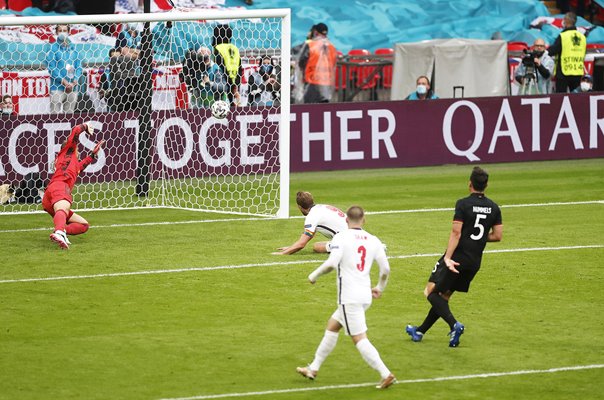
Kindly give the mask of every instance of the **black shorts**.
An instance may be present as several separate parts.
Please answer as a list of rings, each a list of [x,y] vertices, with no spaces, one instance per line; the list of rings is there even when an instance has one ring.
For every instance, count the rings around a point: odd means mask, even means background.
[[[453,272],[449,270],[444,261],[444,257],[443,255],[436,264],[429,278],[429,282],[435,283],[436,290],[442,293],[450,291],[468,292],[470,284],[480,267],[474,267],[464,263],[464,260],[454,260],[460,263],[460,265],[456,267],[459,272],[459,274]]]

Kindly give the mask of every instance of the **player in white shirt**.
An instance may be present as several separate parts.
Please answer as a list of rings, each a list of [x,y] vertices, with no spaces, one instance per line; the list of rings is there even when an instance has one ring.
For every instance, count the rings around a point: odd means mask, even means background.
[[[346,334],[350,336],[364,360],[373,368],[380,373],[381,381],[376,387],[383,390],[397,381],[394,376],[382,361],[378,352],[368,339],[365,312],[371,304],[373,298],[379,298],[386,287],[390,271],[389,264],[382,241],[362,229],[365,221],[363,208],[356,206],[352,206],[346,211],[348,228],[335,235],[331,243],[331,253],[328,259],[307,277],[312,285],[318,277],[335,269],[337,273],[337,300],[338,306],[336,310],[328,321],[324,336],[315,354],[314,360],[306,367],[297,367],[297,372],[307,378],[315,379],[322,363],[335,348],[340,330],[344,326]],[[374,259],[379,265],[379,281],[376,287],[371,288],[370,272]]]
[[[277,249],[280,251],[271,254],[278,255],[287,255],[295,253],[303,249],[312,238],[319,232],[330,239],[337,233],[347,228],[345,213],[333,206],[321,204],[314,204],[314,200],[311,192],[305,192],[299,191],[296,196],[296,202],[302,214],[306,216],[304,224],[304,231],[296,242],[287,247],[281,247]],[[316,242],[313,247],[314,251],[320,253],[329,253],[329,242]]]

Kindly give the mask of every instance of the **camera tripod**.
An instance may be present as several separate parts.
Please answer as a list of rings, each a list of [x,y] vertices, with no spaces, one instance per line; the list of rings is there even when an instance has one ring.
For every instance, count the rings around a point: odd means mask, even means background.
[[[525,95],[540,94],[539,87],[536,80],[536,72],[528,72],[523,76],[522,84],[520,90],[520,95]]]

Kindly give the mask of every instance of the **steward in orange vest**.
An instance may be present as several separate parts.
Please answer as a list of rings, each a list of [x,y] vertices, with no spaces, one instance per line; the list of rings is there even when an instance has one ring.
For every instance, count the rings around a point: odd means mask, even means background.
[[[312,39],[307,41],[303,46],[298,61],[299,68],[304,72],[304,103],[313,103],[330,102],[332,98],[335,88],[335,79],[337,56],[337,52],[335,47],[331,43],[327,37],[328,28],[325,24],[320,23],[312,27]]]

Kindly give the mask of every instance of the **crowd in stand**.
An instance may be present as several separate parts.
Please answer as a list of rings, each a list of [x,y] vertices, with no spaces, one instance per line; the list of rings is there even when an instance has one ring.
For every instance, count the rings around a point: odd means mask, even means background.
[[[280,104],[281,67],[270,54],[261,54],[253,60],[254,68],[247,78],[247,84],[242,86],[243,70],[241,56],[238,49],[231,41],[233,34],[232,29],[228,24],[215,26],[212,43],[188,50],[182,60],[174,60],[183,64],[179,79],[186,87],[188,98],[187,106],[193,108],[206,108],[218,100],[226,100],[233,106],[245,105],[254,106],[271,106]],[[576,14],[569,12],[564,16],[563,29],[556,41],[548,47],[543,39],[537,38],[514,73],[522,95],[572,92],[577,93],[593,91],[593,76],[584,74],[584,60],[586,52],[586,37],[576,29]],[[324,23],[318,23],[310,27],[307,40],[292,49],[292,103],[323,103],[337,100],[336,92],[340,89],[337,67],[343,57],[329,39],[329,27]],[[140,65],[141,33],[137,23],[124,24],[109,55],[109,66],[101,69],[101,80],[98,96],[103,105],[102,111],[124,111],[138,108],[140,99],[141,69]],[[62,24],[55,27],[56,40],[50,44],[45,63],[50,76],[50,113],[73,113],[82,96],[86,92],[82,65],[83,61],[75,45],[70,40],[70,26]],[[422,100],[439,98],[429,76],[419,76],[416,81],[416,90],[407,96],[405,100]]]

